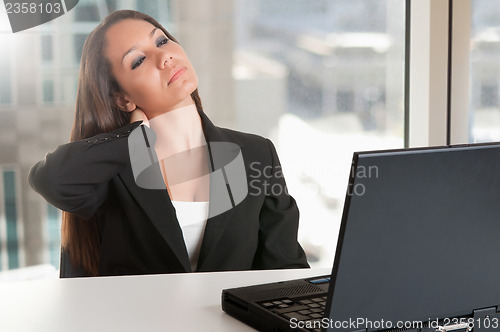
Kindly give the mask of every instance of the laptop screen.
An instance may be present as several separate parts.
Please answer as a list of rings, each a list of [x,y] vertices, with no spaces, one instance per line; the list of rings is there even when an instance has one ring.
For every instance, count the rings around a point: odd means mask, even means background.
[[[437,148],[355,154],[332,276],[329,313],[336,331],[353,331],[359,329],[378,329],[395,328],[413,321],[427,322],[471,314],[474,310],[500,305],[500,145],[474,145],[467,147]]]

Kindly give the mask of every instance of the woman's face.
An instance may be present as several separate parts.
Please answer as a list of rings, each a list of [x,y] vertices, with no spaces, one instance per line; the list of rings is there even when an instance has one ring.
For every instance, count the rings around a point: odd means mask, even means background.
[[[161,29],[156,28],[151,24],[143,20],[125,19],[111,26],[106,33],[106,40],[105,55],[111,63],[113,75],[122,89],[122,102],[128,102],[142,109],[149,119],[169,111],[193,103],[190,95],[198,86],[197,76],[189,60],[180,45],[167,38]]]

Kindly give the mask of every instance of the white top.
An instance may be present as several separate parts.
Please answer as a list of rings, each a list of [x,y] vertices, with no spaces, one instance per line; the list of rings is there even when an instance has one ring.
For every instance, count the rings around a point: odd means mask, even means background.
[[[173,206],[175,207],[177,218],[181,227],[185,243],[191,264],[192,271],[196,270],[204,232],[209,212],[209,202],[194,202],[172,201]]]

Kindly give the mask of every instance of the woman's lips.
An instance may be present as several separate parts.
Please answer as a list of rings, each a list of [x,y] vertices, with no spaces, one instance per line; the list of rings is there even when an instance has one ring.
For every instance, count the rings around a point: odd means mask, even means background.
[[[182,67],[180,68],[176,68],[168,83],[169,84],[170,84],[179,78],[186,70],[186,68]]]

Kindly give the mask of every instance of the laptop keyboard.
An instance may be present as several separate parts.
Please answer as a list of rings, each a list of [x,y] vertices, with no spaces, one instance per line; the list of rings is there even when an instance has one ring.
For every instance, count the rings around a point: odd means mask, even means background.
[[[326,302],[326,294],[325,296],[313,297],[294,301],[288,298],[286,298],[269,301],[260,302],[259,304],[263,307],[273,312],[290,321],[293,317],[298,321],[317,321],[321,321],[325,310]],[[320,329],[313,329],[310,331],[320,331]],[[306,324],[310,326],[314,326],[314,324]]]

